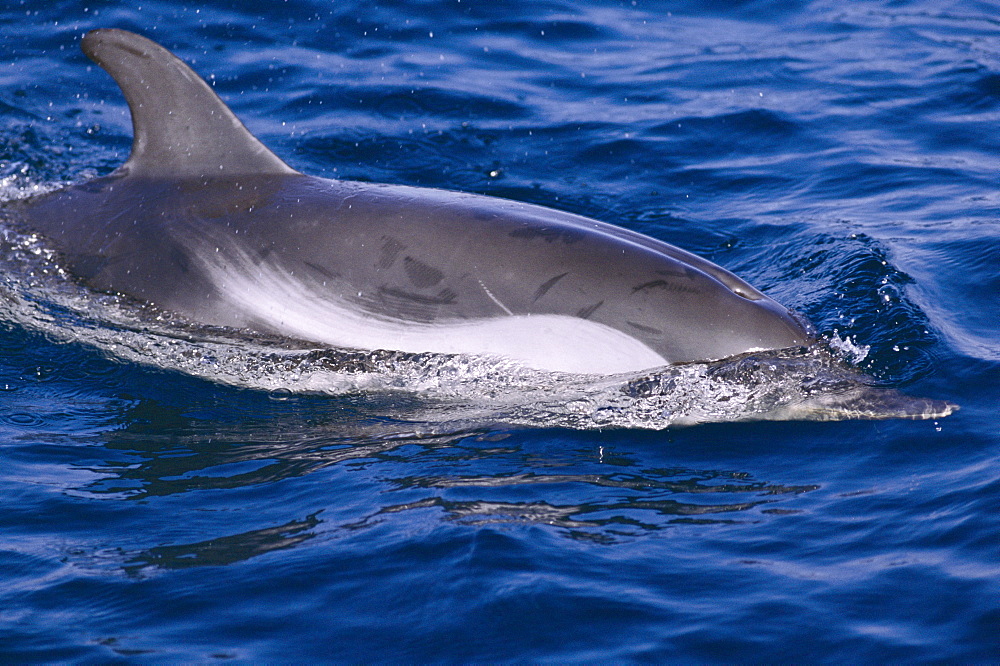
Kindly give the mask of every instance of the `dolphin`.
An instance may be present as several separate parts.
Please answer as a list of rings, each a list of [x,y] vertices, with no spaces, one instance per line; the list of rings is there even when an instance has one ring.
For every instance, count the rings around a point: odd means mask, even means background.
[[[627,373],[680,363],[723,359],[748,352],[802,347],[816,341],[809,323],[723,268],[670,244],[606,223],[549,208],[479,195],[405,186],[331,180],[305,175],[290,167],[253,136],[205,82],[167,49],[135,33],[101,28],[83,36],[82,51],[115,78],[132,112],[133,142],[128,160],[110,174],[12,204],[16,223],[46,238],[71,276],[92,290],[124,295],[197,323],[245,330],[342,348],[496,356],[545,371],[597,374]]]

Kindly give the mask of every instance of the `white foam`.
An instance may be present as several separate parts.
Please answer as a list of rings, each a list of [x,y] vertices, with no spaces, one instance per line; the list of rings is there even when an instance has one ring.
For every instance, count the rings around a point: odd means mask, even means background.
[[[842,339],[836,331],[829,337],[830,347],[842,354],[845,359],[852,363],[857,364],[861,363],[867,356],[870,350],[870,345],[860,345],[848,335]]]

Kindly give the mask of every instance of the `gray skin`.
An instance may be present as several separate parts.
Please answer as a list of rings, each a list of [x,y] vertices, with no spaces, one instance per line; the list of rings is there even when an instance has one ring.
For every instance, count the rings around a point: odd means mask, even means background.
[[[204,257],[237,250],[245,263],[278,266],[314,293],[326,294],[374,321],[390,320],[431,325],[523,315],[564,315],[604,324],[644,343],[669,363],[714,360],[754,350],[783,349],[813,342],[808,324],[728,271],[667,243],[591,219],[538,206],[489,197],[429,189],[320,179],[291,169],[253,137],[209,87],[192,70],[165,49],[141,36],[119,30],[90,31],[81,42],[84,52],[114,78],[124,93],[132,115],[134,138],[130,159],[112,174],[15,204],[13,212],[26,227],[49,238],[70,272],[92,289],[124,294],[206,324],[241,327],[282,335],[280,324],[262,321],[224,298],[226,286],[206,270]]]

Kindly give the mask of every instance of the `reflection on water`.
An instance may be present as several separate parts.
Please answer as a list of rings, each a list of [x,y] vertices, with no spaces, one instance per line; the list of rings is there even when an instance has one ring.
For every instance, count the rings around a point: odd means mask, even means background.
[[[515,502],[483,499],[452,500],[437,496],[416,501],[386,506],[352,527],[362,527],[378,520],[381,515],[415,509],[440,508],[447,519],[470,525],[497,523],[543,524],[570,529],[573,537],[599,540],[657,530],[678,523],[705,523],[736,522],[736,517],[712,517],[718,514],[734,514],[777,502],[777,495],[798,494],[818,489],[817,485],[792,486],[755,481],[746,473],[676,469],[667,471],[652,470],[636,474],[624,474],[618,471],[605,474],[544,474],[526,473],[490,476],[410,477],[393,481],[398,488],[459,489],[467,497],[473,488],[496,489],[511,489],[529,484],[542,495],[548,494],[543,486],[549,486],[555,496],[564,496],[566,488],[571,488],[587,499],[608,494],[594,491],[592,487],[616,489],[626,491],[608,496],[605,500],[570,503],[545,500]]]
[[[330,465],[360,460],[377,460],[392,450],[413,443],[429,448],[443,446],[468,434],[460,431],[437,436],[431,429],[390,420],[363,419],[341,401],[332,399],[298,401],[296,412],[288,413],[283,410],[270,419],[263,413],[234,424],[185,416],[175,409],[146,401],[127,410],[123,416],[127,426],[107,434],[106,447],[130,453],[129,459],[93,471],[106,475],[80,490],[97,495],[113,494],[132,499],[171,495],[190,491],[235,488],[272,483],[305,475]]]
[[[124,565],[125,571],[134,574],[147,567],[174,569],[202,566],[220,566],[234,563],[277,550],[290,548],[315,536],[311,530],[321,523],[315,515],[311,515],[302,520],[291,521],[283,525],[226,536],[195,543],[153,547],[132,556]]]
[[[127,549],[122,568],[133,575],[147,569],[227,565],[280,549],[294,548],[324,533],[356,533],[394,520],[401,513],[423,512],[454,525],[536,525],[554,528],[566,537],[607,544],[680,525],[758,522],[798,509],[780,506],[788,499],[818,489],[818,485],[761,480],[748,472],[643,464],[641,452],[607,454],[602,450],[537,450],[537,443],[515,431],[488,430],[442,434],[414,431],[400,435],[407,423],[368,423],[364,429],[354,417],[345,417],[335,401],[316,401],[289,412],[258,413],[257,418],[236,424],[185,416],[168,406],[140,403],[127,412],[128,425],[105,434],[105,447],[116,452],[114,461],[87,469],[100,475],[75,491],[124,502],[209,491],[272,487],[287,479],[309,477],[343,496],[345,487],[355,488],[363,500],[336,517],[288,505],[305,516],[242,532],[223,516],[211,526],[181,531],[184,537],[139,550]]]

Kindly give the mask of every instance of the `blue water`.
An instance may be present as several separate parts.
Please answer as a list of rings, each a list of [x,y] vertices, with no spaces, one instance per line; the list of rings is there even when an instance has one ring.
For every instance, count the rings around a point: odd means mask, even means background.
[[[91,2],[10,2],[0,8],[0,184],[5,198],[110,171],[126,157],[132,137],[127,110],[112,80],[79,52],[78,39],[88,28],[117,27],[139,31],[170,47],[210,81],[254,133],[295,168],[316,175],[471,191],[547,205],[633,228],[709,257],[809,318],[821,332],[869,349],[857,365],[881,386],[958,403],[962,410],[937,421],[752,422],[647,430],[477,425],[464,430],[421,419],[420,395],[408,391],[325,395],[247,388],[118,353],[55,316],[47,325],[0,321],[0,653],[4,661],[371,661],[994,662],[1000,659],[1000,207],[1000,4],[981,2],[626,2],[454,0],[370,2]],[[36,276],[4,276],[12,285]]]

